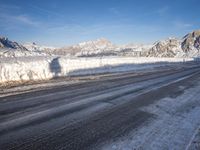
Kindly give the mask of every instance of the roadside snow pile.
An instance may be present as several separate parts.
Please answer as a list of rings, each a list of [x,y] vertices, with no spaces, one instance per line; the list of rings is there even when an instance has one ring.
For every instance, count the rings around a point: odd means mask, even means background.
[[[37,80],[44,80],[59,76],[80,75],[93,74],[102,73],[115,72],[135,70],[139,70],[147,68],[151,68],[161,66],[171,63],[188,61],[192,61],[192,58],[182,59],[184,58],[146,58],[142,57],[138,58],[124,57],[107,57],[99,58],[101,57],[85,58],[77,58],[59,57],[37,56],[38,57],[28,56],[30,57],[7,58],[0,58],[0,82],[20,81]]]

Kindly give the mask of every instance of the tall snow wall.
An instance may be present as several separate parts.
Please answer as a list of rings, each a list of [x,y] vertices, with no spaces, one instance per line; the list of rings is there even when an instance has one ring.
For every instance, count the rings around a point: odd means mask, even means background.
[[[87,58],[79,58],[57,57],[47,57],[43,56],[39,57],[29,57],[7,58],[0,58],[0,83],[14,81],[42,80],[46,80],[54,77],[63,76],[77,75],[90,74],[110,72],[124,71],[135,70],[147,67],[157,66],[164,65],[171,63],[180,63],[188,61],[193,61],[193,58],[145,58],[141,57],[137,58],[131,57],[105,57],[99,58],[101,57]]]

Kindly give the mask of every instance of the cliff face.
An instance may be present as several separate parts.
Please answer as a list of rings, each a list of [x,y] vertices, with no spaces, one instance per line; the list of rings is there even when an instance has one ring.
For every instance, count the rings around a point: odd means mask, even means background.
[[[179,40],[174,38],[175,39],[169,39],[162,41],[158,42],[148,51],[147,56],[150,57],[174,57],[178,54],[177,53],[181,51],[180,48],[180,42]]]
[[[188,34],[183,38],[183,42],[182,42],[181,46],[184,52],[189,52],[191,50],[195,50],[199,51],[200,49],[200,30],[195,30],[197,31],[193,31],[193,32]]]
[[[196,30],[188,34],[181,39],[169,39],[162,41],[157,42],[148,52],[147,55],[149,58],[150,56],[157,57],[195,57],[199,56],[200,48],[200,30]]]
[[[5,48],[16,49],[27,50],[24,46],[19,44],[16,42],[14,42],[7,39],[9,38],[4,37],[0,37],[0,48]]]

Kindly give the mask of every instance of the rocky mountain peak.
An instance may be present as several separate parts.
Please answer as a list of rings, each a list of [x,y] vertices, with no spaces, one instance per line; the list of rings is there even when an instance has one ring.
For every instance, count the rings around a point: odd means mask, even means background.
[[[196,38],[200,36],[200,30],[195,30],[197,31],[193,31],[192,34],[193,37]]]
[[[200,30],[195,30],[197,31],[194,31],[190,33],[183,37],[183,41],[181,46],[184,52],[188,52],[190,50],[195,49],[200,50]]]
[[[96,40],[96,43],[103,44],[112,45],[112,42],[105,38],[100,38]]]
[[[100,49],[110,47],[114,45],[108,40],[104,38],[102,38],[92,41],[83,42],[78,44],[78,46],[79,46],[83,49]]]
[[[96,40],[90,41],[82,42],[76,45],[75,45],[68,47],[63,48],[66,49],[68,51],[80,52],[84,52],[89,51],[87,52],[96,51],[103,50],[103,51],[105,50],[112,49],[114,46],[110,41],[104,38],[101,38]],[[72,50],[69,50],[70,49]]]
[[[148,54],[148,56],[153,57],[174,57],[179,50],[180,41],[178,39],[174,38],[168,38],[168,39],[160,41],[159,41],[156,43],[154,45],[149,51]]]
[[[0,37],[0,48],[4,48],[15,49],[28,50],[23,46],[21,45],[16,42],[11,41],[6,37]]]

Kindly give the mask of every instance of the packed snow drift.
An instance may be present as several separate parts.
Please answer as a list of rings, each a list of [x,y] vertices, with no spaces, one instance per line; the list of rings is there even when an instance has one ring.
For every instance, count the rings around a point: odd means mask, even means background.
[[[136,58],[128,57],[108,57],[80,58],[58,57],[37,56],[33,57],[20,57],[11,59],[9,58],[4,58],[0,59],[0,82],[18,81],[39,80],[44,80],[60,76],[80,75],[93,74],[101,73],[116,72],[123,71],[138,70],[156,67],[178,62],[192,61],[194,59],[188,58],[146,58],[140,57]]]

